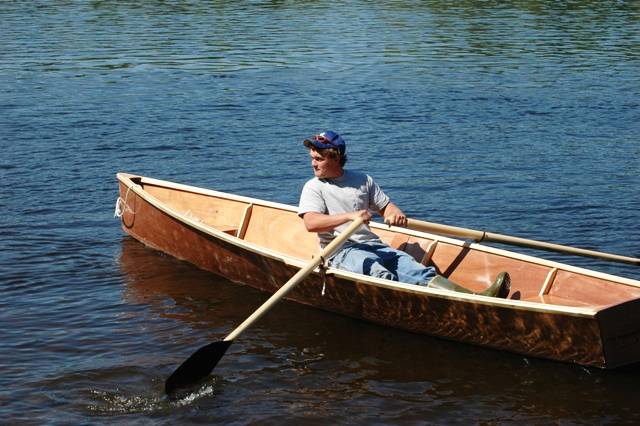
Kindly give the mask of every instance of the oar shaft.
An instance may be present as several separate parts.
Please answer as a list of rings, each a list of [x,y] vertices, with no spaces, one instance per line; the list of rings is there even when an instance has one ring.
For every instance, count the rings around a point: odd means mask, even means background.
[[[302,281],[327,257],[340,247],[355,231],[364,221],[360,218],[351,223],[348,228],[337,237],[317,256],[299,271],[266,301],[242,323],[227,336],[225,337],[224,341],[232,341],[270,310],[278,301],[284,297],[298,284]]]
[[[460,238],[471,239],[477,242],[483,240],[486,232],[465,228],[457,227],[412,219],[408,219],[408,228],[420,231],[456,237]]]
[[[636,265],[640,265],[640,258],[636,258],[591,250],[566,246],[558,244],[544,242],[517,237],[498,234],[489,232],[432,223],[413,219],[408,219],[408,228],[421,231],[457,237],[471,239],[477,242],[484,241],[490,241],[532,248],[596,258],[630,264]]]
[[[551,251],[589,257],[618,262],[636,265],[640,265],[640,258],[636,258],[620,255],[573,247],[552,243],[543,242],[516,237],[508,236],[486,232],[485,240],[504,243],[518,246],[536,248]]]

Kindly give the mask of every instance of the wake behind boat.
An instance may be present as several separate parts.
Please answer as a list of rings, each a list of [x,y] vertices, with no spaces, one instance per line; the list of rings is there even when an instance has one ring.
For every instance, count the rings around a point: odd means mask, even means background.
[[[372,223],[371,228],[385,242],[408,253],[421,262],[435,267],[438,273],[476,292],[480,292],[501,271],[508,271],[511,277],[511,289],[506,299],[454,292],[400,283],[329,268],[318,268],[287,295],[288,299],[329,311],[405,330],[532,356],[605,368],[614,368],[640,361],[640,281],[615,276],[426,232]],[[144,244],[229,279],[272,293],[308,263],[319,250],[316,234],[307,232],[294,207],[125,173],[118,173],[119,191],[117,210],[124,231]]]

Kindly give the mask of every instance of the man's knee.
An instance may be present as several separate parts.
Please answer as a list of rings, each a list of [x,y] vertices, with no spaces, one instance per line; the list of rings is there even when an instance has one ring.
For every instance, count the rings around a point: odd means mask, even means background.
[[[370,262],[368,258],[366,263],[365,261],[364,270],[365,274],[375,277],[384,279],[393,280],[397,280],[397,276],[387,269],[384,266],[377,262]]]

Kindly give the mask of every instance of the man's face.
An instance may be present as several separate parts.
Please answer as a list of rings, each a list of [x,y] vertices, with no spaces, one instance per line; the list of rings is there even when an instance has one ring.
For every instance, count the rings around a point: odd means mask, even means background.
[[[319,178],[333,178],[338,177],[342,175],[342,168],[340,164],[339,159],[327,156],[323,156],[318,152],[313,150],[309,150],[310,155],[311,159],[311,163],[315,176]]]

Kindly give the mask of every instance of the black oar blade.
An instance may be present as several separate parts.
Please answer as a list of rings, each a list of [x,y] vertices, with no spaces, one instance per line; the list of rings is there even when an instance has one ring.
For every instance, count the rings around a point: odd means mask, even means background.
[[[208,376],[218,363],[233,341],[217,341],[200,348],[178,367],[168,379],[165,384],[165,393],[170,395],[181,388],[188,387],[195,384]]]

